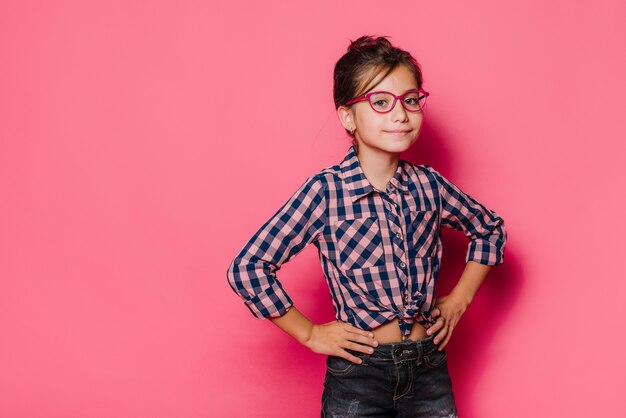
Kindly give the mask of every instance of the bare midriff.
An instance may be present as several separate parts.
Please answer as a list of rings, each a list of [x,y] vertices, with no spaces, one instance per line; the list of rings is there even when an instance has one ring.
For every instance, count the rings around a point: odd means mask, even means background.
[[[374,338],[380,343],[399,342],[407,339],[418,340],[427,337],[426,330],[422,325],[414,321],[411,332],[408,336],[404,337],[401,332],[397,318],[394,319],[370,331],[374,334]]]

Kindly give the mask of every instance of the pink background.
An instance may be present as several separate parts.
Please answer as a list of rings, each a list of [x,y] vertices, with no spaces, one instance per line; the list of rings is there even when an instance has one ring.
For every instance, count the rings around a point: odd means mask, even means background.
[[[417,144],[405,157],[413,162],[430,164],[505,218],[509,234],[504,265],[494,268],[448,344],[449,366],[461,417],[611,416],[624,414],[623,389],[626,384],[624,328],[626,280],[618,262],[624,261],[624,184],[626,7],[619,1],[479,1],[315,2],[305,6],[284,2],[174,2],[0,2],[0,417],[319,417],[325,358],[308,350],[270,323],[255,319],[226,283],[226,268],[238,250],[312,172],[341,161],[350,141],[340,127],[332,102],[332,69],[351,41],[363,34],[389,35],[392,42],[412,52],[424,68],[425,88],[431,93],[425,127]],[[334,320],[331,303],[313,245],[280,269],[279,277],[301,311],[316,323]],[[462,270],[466,239],[461,233],[444,231],[445,250],[439,292],[446,294]]]

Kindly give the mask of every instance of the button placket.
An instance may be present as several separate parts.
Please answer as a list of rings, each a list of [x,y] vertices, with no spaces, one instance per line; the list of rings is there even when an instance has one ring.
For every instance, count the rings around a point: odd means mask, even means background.
[[[396,270],[400,283],[400,291],[403,292],[407,286],[408,273],[409,267],[406,263],[406,245],[403,239],[404,236],[402,226],[403,221],[400,209],[400,205],[396,202],[398,195],[395,187],[391,187],[392,192],[387,195],[385,200],[389,209],[389,214],[390,226],[392,226],[391,234],[392,240],[391,238],[394,259],[396,264]],[[402,309],[405,309],[406,303],[403,303]]]
[[[398,275],[400,287],[399,289],[401,300],[399,305],[401,318],[403,317],[405,309],[407,309],[408,301],[406,294],[408,285],[409,267],[407,264],[407,247],[404,239],[406,236],[403,232],[403,224],[404,220],[400,209],[401,207],[396,201],[398,195],[394,187],[392,192],[381,196],[384,201],[384,207],[387,209],[386,214],[389,222],[390,230],[390,235],[397,275]]]

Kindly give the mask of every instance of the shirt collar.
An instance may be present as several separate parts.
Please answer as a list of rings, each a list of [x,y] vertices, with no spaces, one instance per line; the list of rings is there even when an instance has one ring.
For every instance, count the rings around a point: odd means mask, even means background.
[[[347,186],[353,202],[375,190],[362,171],[355,147],[352,144],[340,165],[342,177]],[[408,192],[408,175],[405,168],[405,161],[400,159],[394,176],[390,179],[390,183],[397,189],[402,192]]]

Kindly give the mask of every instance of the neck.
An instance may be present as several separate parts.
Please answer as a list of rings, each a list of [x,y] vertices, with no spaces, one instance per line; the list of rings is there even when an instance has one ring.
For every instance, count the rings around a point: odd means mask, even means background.
[[[377,189],[385,192],[387,183],[394,175],[398,166],[400,158],[400,153],[394,153],[368,148],[360,146],[357,154],[361,168],[365,176],[372,185]]]

